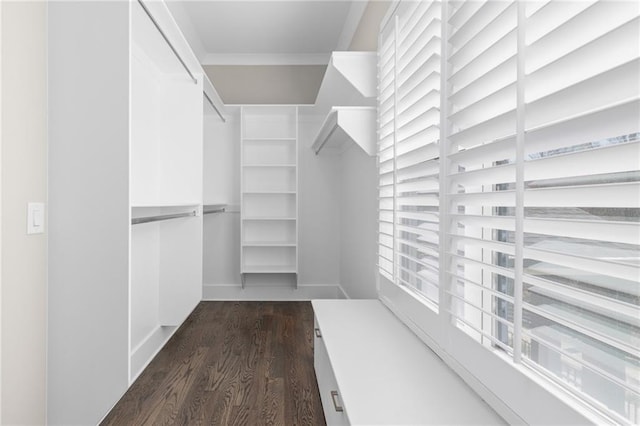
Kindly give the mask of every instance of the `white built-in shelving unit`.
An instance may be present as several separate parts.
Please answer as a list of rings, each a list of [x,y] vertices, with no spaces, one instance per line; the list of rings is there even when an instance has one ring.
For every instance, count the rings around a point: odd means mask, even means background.
[[[298,274],[298,170],[297,165],[298,127],[297,106],[243,106],[241,110],[241,275],[244,286],[246,274]]]
[[[335,153],[339,154],[345,151],[353,143],[370,156],[376,155],[376,111],[375,106],[377,89],[376,70],[376,52],[333,52],[324,77],[314,106],[312,110],[314,114],[321,114],[326,116],[325,120],[313,142],[312,149],[316,154]]]
[[[132,5],[131,45],[130,178],[130,199],[132,220],[141,216],[160,219],[173,218],[130,225],[130,373],[130,382],[135,379],[158,349],[158,342],[163,342],[172,331],[182,323],[202,298],[202,143],[203,79],[200,74],[195,81],[186,71],[141,5],[135,1]]]
[[[209,102],[222,119],[225,108],[163,2],[133,1],[129,2],[55,2],[48,9],[49,73],[49,186],[51,194],[49,212],[48,331],[48,363],[47,368],[48,424],[98,424],[202,299],[203,249],[203,103]]]

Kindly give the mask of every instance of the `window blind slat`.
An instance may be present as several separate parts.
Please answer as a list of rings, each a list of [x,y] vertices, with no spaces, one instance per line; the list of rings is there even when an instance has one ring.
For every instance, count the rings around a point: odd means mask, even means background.
[[[552,281],[530,276],[525,276],[524,279],[527,286],[527,291],[551,298],[562,302],[581,306],[593,312],[631,324],[636,326],[640,326],[640,318],[637,314],[637,307],[631,304],[599,294],[587,291]]]
[[[582,81],[623,65],[637,58],[638,45],[628,41],[637,38],[640,33],[640,19],[637,18],[615,29],[578,49],[572,51],[550,63],[529,74],[526,81],[527,89],[527,103]]]
[[[515,133],[515,126],[514,121],[516,117],[515,106],[514,109],[467,128],[459,129],[450,135],[450,141],[459,147],[469,147],[483,142],[497,139],[511,135]]]
[[[461,206],[492,206],[515,207],[515,192],[510,190],[508,191],[481,192],[465,193],[454,193],[449,195],[450,200],[454,205]]]
[[[551,235],[562,237],[576,238],[640,245],[640,233],[638,230],[639,222],[621,222],[598,220],[575,220],[559,218],[538,218],[526,217],[524,223],[524,232]]]
[[[597,247],[593,247],[592,253],[586,252],[592,256],[579,256],[580,251],[585,251],[584,248],[579,250],[576,255],[568,255],[554,251],[550,251],[529,247],[524,248],[524,258],[532,261],[545,262],[560,268],[566,267],[581,271],[581,273],[592,273],[632,281],[637,280],[640,275],[640,263],[637,265],[631,265],[613,261],[609,261],[602,257],[596,254],[591,254],[598,252]],[[573,247],[579,246],[575,243]]]
[[[633,99],[637,99],[637,95],[640,91],[640,81],[637,77],[640,73],[640,60],[636,59],[611,70],[595,76],[536,100],[526,106],[527,114],[527,127],[535,127],[567,117],[587,113],[603,106],[614,105]]]
[[[630,20],[638,16],[640,12],[640,6],[637,2],[629,1],[622,1],[607,3],[607,1],[598,1],[558,26],[538,40],[530,44],[527,48],[527,55],[526,72],[530,73],[547,64],[595,40],[613,29],[623,25]],[[604,55],[607,52],[598,52]]]
[[[422,211],[418,212],[404,211],[398,211],[396,214],[397,218],[402,219],[410,219],[425,222],[429,222],[433,224],[436,229],[438,226],[439,215],[437,211],[435,212],[430,212]]]
[[[602,147],[541,158],[527,162],[524,177],[525,181],[541,179],[553,179],[631,171],[640,170],[640,138],[633,142],[610,145],[606,145]]]
[[[485,249],[494,251],[498,251],[507,254],[514,255],[515,251],[514,245],[512,244],[497,241],[473,237],[462,235],[450,234],[451,238],[454,243],[454,246],[459,245],[467,247],[471,246]]]
[[[515,164],[508,164],[499,166],[456,173],[450,174],[451,184],[464,186],[468,185],[473,187],[482,184],[490,184],[515,182],[516,173]]]
[[[402,114],[407,107],[414,104],[434,90],[438,90],[440,86],[440,73],[433,71],[421,80],[416,80],[418,83],[403,95],[398,97],[399,113]]]
[[[453,86],[454,93],[458,88],[465,87],[473,81],[479,78],[488,71],[497,67],[498,65],[515,56],[517,52],[517,42],[516,31],[512,30],[491,46],[468,63],[463,66],[455,67],[448,80]]]
[[[476,35],[479,31],[485,27],[509,5],[507,2],[496,2],[486,1],[484,2],[478,2],[477,6],[471,10],[467,10],[467,19],[462,23],[456,25],[449,21],[452,25],[454,29],[449,40],[450,43],[457,46],[463,46]]]
[[[597,142],[613,137],[628,135],[638,131],[638,117],[640,117],[640,102],[636,99],[630,101],[590,111],[585,114],[567,117],[549,125],[527,130],[527,143],[525,147],[525,158],[529,158],[533,155],[542,152],[560,149],[590,142]]]
[[[449,154],[448,158],[456,165],[462,166],[483,164],[515,158],[515,151],[513,146],[514,142],[514,137],[507,137],[485,144],[472,146],[462,150]]]
[[[451,1],[449,5],[451,11],[448,20],[449,24],[455,29],[462,27],[487,1],[476,1],[472,2],[466,1],[461,1],[459,7],[456,9]]]
[[[604,326],[600,323],[590,320],[580,315],[567,310],[562,310],[550,305],[540,305],[536,306],[525,303],[524,308],[525,309],[547,319],[555,322],[584,335],[590,337],[629,354],[635,357],[640,357],[640,338],[619,332],[615,332],[613,328]]]
[[[466,22],[464,26],[454,31],[449,40],[453,47],[453,51],[450,57],[451,62],[463,66],[469,62],[481,52],[503,37],[506,33],[515,28],[517,8],[514,2],[500,1],[489,1],[470,19]]]
[[[465,86],[459,88],[451,94],[450,99],[453,105],[462,108],[472,104],[505,86],[516,81],[516,57],[512,56],[485,73]]]
[[[543,36],[562,25],[586,9],[593,5],[596,1],[590,0],[588,1],[562,2],[554,1],[549,1],[538,9],[534,10],[530,8],[527,10],[528,26],[525,38],[526,44],[530,45]],[[531,2],[526,6],[530,6],[535,2]]]
[[[531,189],[526,191],[524,199],[525,207],[591,207],[614,208],[636,208],[640,203],[640,182],[626,182],[628,183],[558,187]]]
[[[396,157],[396,166],[397,170],[399,170],[410,167],[417,164],[436,158],[439,154],[439,149],[437,144],[431,142],[431,144],[409,151],[401,155]]]

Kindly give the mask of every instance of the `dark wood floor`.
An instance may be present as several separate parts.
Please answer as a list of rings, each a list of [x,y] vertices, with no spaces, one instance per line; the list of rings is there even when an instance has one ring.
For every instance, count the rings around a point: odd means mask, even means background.
[[[325,424],[313,366],[313,315],[310,302],[202,302],[131,387],[105,419],[103,425],[152,425],[164,424],[187,425],[321,425]]]

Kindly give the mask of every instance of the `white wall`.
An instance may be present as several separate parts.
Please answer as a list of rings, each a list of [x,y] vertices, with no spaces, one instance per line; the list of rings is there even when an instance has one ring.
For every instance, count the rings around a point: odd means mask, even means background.
[[[340,165],[339,158],[328,156],[316,156],[311,146],[325,117],[302,116],[299,122],[299,153],[298,157],[299,173],[299,260],[300,282],[304,284],[340,284],[339,270],[340,260],[340,217],[342,210],[340,203]]]
[[[212,107],[206,102],[204,120],[204,192],[203,199],[205,204],[227,204],[227,213],[211,214],[203,216],[204,242],[203,254],[204,284],[240,285],[240,216],[239,211],[240,195],[240,119],[234,115],[228,117],[226,123],[222,122],[216,113],[208,110]]]
[[[376,279],[377,270],[376,266],[377,240],[377,177],[376,158],[369,156],[362,150],[353,144],[341,155],[340,214],[340,251],[341,255],[340,268],[340,280],[342,287],[347,294],[349,298],[377,298]]]
[[[29,201],[45,202],[47,196],[46,173],[47,144],[46,131],[46,4],[42,2],[3,2],[1,19],[2,59],[2,140],[1,189],[2,207],[1,216],[2,256],[1,341],[2,355],[1,386],[3,390],[0,405],[2,409],[1,424],[44,424],[45,420],[46,248],[47,234],[26,236],[26,206]]]

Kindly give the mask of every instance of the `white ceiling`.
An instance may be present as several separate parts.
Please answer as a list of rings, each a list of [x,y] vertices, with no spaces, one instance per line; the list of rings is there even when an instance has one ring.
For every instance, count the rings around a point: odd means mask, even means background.
[[[169,0],[167,4],[202,63],[211,65],[250,64],[311,64],[326,63],[331,51],[347,49],[366,6],[366,0],[295,0],[281,1],[263,0],[259,1],[233,0]]]

